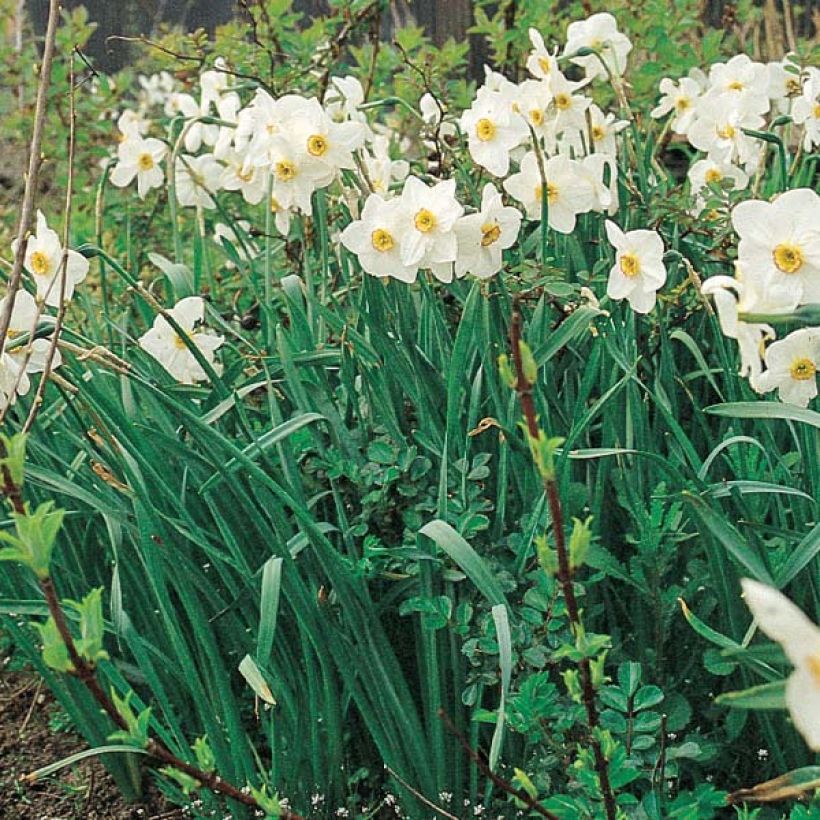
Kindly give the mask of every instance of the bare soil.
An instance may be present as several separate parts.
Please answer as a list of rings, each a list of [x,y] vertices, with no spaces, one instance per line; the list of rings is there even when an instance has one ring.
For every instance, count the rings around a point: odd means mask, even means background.
[[[20,783],[20,776],[66,757],[86,748],[85,741],[69,730],[50,728],[49,723],[56,715],[59,722],[60,710],[35,674],[25,671],[11,671],[4,669],[0,655],[0,820],[138,820],[175,820],[182,817],[181,811],[170,807],[147,780],[147,794],[144,802],[139,804],[127,803],[120,794],[113,780],[99,761],[90,759],[60,771],[51,777],[30,785]]]

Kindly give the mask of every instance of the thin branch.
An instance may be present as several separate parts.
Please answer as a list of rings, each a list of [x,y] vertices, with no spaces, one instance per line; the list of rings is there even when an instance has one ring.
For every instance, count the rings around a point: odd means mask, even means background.
[[[28,233],[32,220],[40,168],[43,158],[41,152],[45,123],[47,96],[50,85],[57,24],[60,9],[59,0],[50,0],[49,13],[35,107],[33,128],[30,148],[28,170],[25,183],[17,232],[17,243],[12,271],[8,283],[6,299],[0,320],[0,356],[4,351],[7,334],[17,294],[21,284],[25,256],[28,243]]]

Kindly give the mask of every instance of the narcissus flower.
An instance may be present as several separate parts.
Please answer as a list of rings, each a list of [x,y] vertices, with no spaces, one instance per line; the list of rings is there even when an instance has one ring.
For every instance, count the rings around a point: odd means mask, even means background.
[[[509,169],[509,153],[527,137],[527,128],[521,117],[515,115],[511,109],[511,101],[501,92],[485,92],[478,95],[471,108],[464,112],[460,121],[461,128],[467,134],[469,152],[475,162],[497,176],[505,176]]]
[[[180,205],[187,206],[200,206],[207,209],[211,209],[216,207],[212,194],[219,190],[224,167],[210,154],[204,154],[197,157],[186,155],[177,158],[175,178],[177,199]]]
[[[164,175],[162,161],[167,152],[167,146],[157,138],[142,139],[138,134],[133,134],[122,141],[118,147],[118,163],[111,171],[110,178],[112,184],[118,187],[126,187],[136,178],[139,198],[144,198],[148,191],[164,184]]]
[[[750,579],[743,579],[741,583],[745,600],[758,626],[766,635],[780,644],[794,669],[786,684],[786,703],[795,726],[811,749],[816,752],[820,751],[820,628],[784,595],[774,588]]]
[[[30,380],[22,368],[22,363],[5,351],[0,358],[0,409],[4,409],[9,405],[15,403],[17,396],[25,395],[30,390]]]
[[[31,339],[31,335],[37,328],[40,313],[35,298],[27,291],[21,289],[16,294],[8,328],[5,352],[13,358],[28,373],[37,373],[44,371],[48,353],[53,341],[46,338]],[[62,361],[60,351],[55,349],[51,365],[52,369],[59,367]],[[29,341],[16,347],[10,347],[9,343],[25,335],[29,335]],[[4,310],[8,297],[4,297],[0,302],[0,315]]]
[[[405,225],[399,235],[401,246],[401,258],[403,265],[425,267],[455,261],[457,254],[457,241],[453,228],[457,220],[463,213],[463,208],[455,198],[455,180],[446,180],[429,187],[416,177],[411,175],[407,178],[399,201],[405,213]]]
[[[458,254],[455,265],[455,274],[460,277],[467,273],[483,278],[488,278],[496,274],[502,267],[502,251],[512,246],[517,238],[522,217],[521,213],[513,207],[504,206],[500,194],[491,183],[487,183],[482,191],[481,212],[462,217],[456,224],[455,230],[458,241]]]
[[[66,302],[72,298],[75,286],[86,278],[89,268],[89,262],[85,257],[73,250],[68,250],[64,273],[60,274],[63,250],[58,234],[47,226],[46,217],[38,210],[35,234],[29,238],[25,252],[24,266],[31,275],[36,287],[36,297],[52,307],[59,307],[61,292],[61,278],[65,280],[64,289],[64,298]],[[12,250],[16,252],[17,240],[13,240]]]
[[[732,223],[739,237],[738,262],[743,269],[769,285],[788,289],[792,294],[795,304],[820,302],[820,195],[808,188],[786,191],[772,202],[751,200],[740,203],[732,210]]]
[[[810,67],[808,71],[808,75],[802,86],[802,93],[793,101],[792,116],[795,123],[804,127],[803,147],[807,152],[815,146],[820,146],[820,68]]]
[[[633,47],[628,37],[618,30],[616,20],[612,14],[604,12],[591,15],[586,20],[570,23],[567,30],[567,40],[563,54],[571,58],[571,62],[584,68],[587,79],[617,77],[621,77],[626,69],[627,56]],[[582,49],[592,49],[597,53],[585,56],[571,56]]]
[[[606,295],[615,300],[628,299],[631,307],[638,313],[649,313],[656,304],[656,291],[663,286],[666,280],[666,271],[663,261],[664,248],[662,239],[656,231],[646,230],[635,230],[624,233],[614,222],[607,220],[605,226],[608,239],[616,251],[616,261],[610,271]]]
[[[155,359],[179,382],[189,384],[207,380],[208,376],[191,351],[164,316],[158,314],[152,328],[139,338],[139,346]],[[201,297],[193,296],[181,300],[168,312],[197,348],[216,373],[221,373],[221,365],[215,361],[215,351],[225,342],[223,337],[207,333],[197,327],[204,319],[204,301]]]
[[[676,82],[669,78],[662,79],[659,88],[662,95],[658,105],[650,112],[653,118],[663,117],[672,112],[671,128],[675,133],[686,134],[693,121],[696,113],[696,104],[702,93],[701,88],[697,81],[689,77],[685,77]]]
[[[406,229],[407,215],[399,199],[384,200],[379,194],[371,194],[366,201],[360,219],[352,222],[342,231],[340,238],[341,244],[356,255],[363,270],[371,275],[379,277],[391,277],[407,283],[415,282],[418,270],[418,264],[405,265],[402,259],[401,248],[401,236]]]
[[[820,328],[805,328],[792,332],[782,340],[774,342],[766,348],[764,358],[767,369],[758,378],[756,388],[761,392],[768,392],[777,389],[779,397],[782,401],[804,407],[817,395],[817,375],[820,368]]]

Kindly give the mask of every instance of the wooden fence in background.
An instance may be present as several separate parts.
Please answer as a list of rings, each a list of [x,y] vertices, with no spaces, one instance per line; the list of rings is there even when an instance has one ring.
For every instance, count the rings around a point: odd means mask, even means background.
[[[150,33],[160,22],[176,23],[191,31],[199,27],[211,30],[236,12],[237,0],[62,0],[67,9],[84,4],[98,27],[89,46],[89,52],[102,70],[115,70],[127,60],[128,50],[125,44],[106,40],[111,35],[133,36]],[[744,28],[746,22],[736,19],[734,0],[701,0],[702,19],[713,27],[732,27],[742,36],[747,37],[751,48],[769,58],[782,55],[795,33],[806,36],[820,32],[820,0],[755,0],[764,9],[764,22],[762,26]],[[435,42],[440,45],[449,37],[462,39],[472,22],[473,1],[469,0],[393,0],[400,19],[412,19],[424,27]],[[26,0],[25,5],[37,31],[44,30],[48,0]],[[295,6],[309,15],[322,14],[327,8],[324,0],[295,0]],[[484,50],[480,42],[473,42],[472,70],[479,77]],[[531,2],[552,2],[560,7],[562,0],[516,0],[520,4]]]

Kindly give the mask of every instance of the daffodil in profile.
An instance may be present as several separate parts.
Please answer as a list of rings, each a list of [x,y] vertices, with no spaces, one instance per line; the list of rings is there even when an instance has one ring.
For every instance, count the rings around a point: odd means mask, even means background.
[[[62,266],[63,248],[57,232],[48,227],[46,218],[39,210],[37,214],[36,231],[29,239],[26,247],[24,266],[30,274],[35,285],[37,298],[52,307],[59,307],[61,300],[61,295],[67,303],[73,296],[75,286],[86,278],[89,268],[89,261],[77,251],[67,250],[66,265]],[[15,253],[19,240],[13,240],[12,249]]]
[[[139,340],[140,347],[152,356],[179,382],[189,384],[208,380],[208,375],[183,339],[163,315],[158,315],[152,327]],[[197,296],[183,298],[169,311],[170,315],[216,373],[221,373],[221,365],[215,361],[215,352],[224,342],[224,337],[208,333],[199,327],[204,318],[204,300]]]
[[[649,313],[656,304],[656,291],[663,286],[666,280],[666,271],[663,261],[664,248],[662,239],[656,231],[648,230],[635,230],[624,233],[614,222],[607,220],[605,226],[607,237],[616,251],[616,260],[610,271],[607,289],[607,294],[611,299],[620,300],[626,298],[637,313]]]
[[[811,327],[797,330],[791,333],[782,340],[774,342],[766,348],[764,358],[767,369],[757,379],[756,388],[761,392],[768,392],[777,389],[779,396],[782,401],[804,407],[817,395],[817,375],[820,368],[820,328]]]
[[[743,579],[741,583],[745,600],[760,630],[781,645],[788,659],[794,665],[794,671],[787,680],[785,697],[794,725],[814,752],[820,751],[820,629],[787,597],[774,588],[750,579]]]

